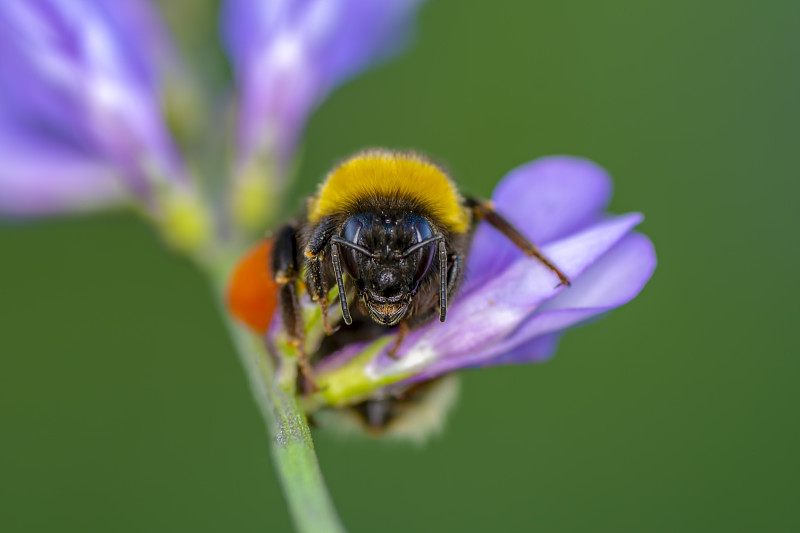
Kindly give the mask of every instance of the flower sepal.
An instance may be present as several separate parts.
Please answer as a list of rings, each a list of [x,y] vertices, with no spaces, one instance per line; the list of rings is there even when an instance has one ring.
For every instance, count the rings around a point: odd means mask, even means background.
[[[267,150],[261,150],[258,155],[247,161],[242,169],[234,173],[235,177],[231,185],[229,204],[233,222],[237,228],[246,235],[262,232],[273,223],[275,214],[279,209],[284,187],[275,179],[278,172],[274,156]]]
[[[314,375],[321,390],[318,394],[323,398],[326,405],[336,407],[349,406],[363,401],[369,398],[379,390],[410,377],[414,373],[377,374],[370,371],[370,362],[387,348],[395,339],[395,335],[387,335],[364,345],[360,345],[360,353],[341,366],[327,371],[323,371]]]

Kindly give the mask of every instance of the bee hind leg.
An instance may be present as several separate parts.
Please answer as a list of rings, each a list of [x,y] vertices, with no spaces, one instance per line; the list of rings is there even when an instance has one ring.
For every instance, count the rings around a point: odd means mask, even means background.
[[[495,210],[491,202],[483,201],[468,197],[465,201],[465,205],[473,210],[475,217],[479,220],[484,220],[499,231],[527,255],[536,259],[559,277],[560,282],[557,287],[562,285],[570,286],[571,282],[565,274],[551,261],[545,256],[541,252],[537,246],[520,232],[513,224]]]

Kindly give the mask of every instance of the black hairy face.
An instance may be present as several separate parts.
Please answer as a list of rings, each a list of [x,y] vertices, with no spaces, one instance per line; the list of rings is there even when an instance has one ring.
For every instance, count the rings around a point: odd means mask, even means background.
[[[371,317],[377,323],[388,326],[396,325],[404,316],[421,283],[429,273],[436,254],[436,241],[414,250],[413,246],[433,236],[435,232],[428,220],[414,213],[364,212],[350,217],[343,225],[341,237],[362,249],[343,246],[341,252],[345,270],[353,279]]]

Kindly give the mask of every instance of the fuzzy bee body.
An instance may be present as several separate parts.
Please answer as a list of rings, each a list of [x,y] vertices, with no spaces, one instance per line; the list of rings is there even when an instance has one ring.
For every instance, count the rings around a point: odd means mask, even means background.
[[[428,322],[438,315],[440,321],[445,322],[448,303],[456,296],[463,277],[463,266],[477,218],[487,220],[529,255],[537,258],[557,274],[562,284],[569,284],[567,278],[539,252],[537,248],[487,203],[463,197],[445,171],[419,154],[372,149],[358,154],[333,169],[314,195],[309,198],[304,216],[276,232],[272,254],[272,271],[279,286],[279,304],[286,330],[302,350],[304,328],[299,310],[299,280],[303,280],[309,296],[320,305],[326,332],[330,335],[335,331],[327,322],[329,290],[337,285],[344,326],[360,325],[362,338],[368,329],[378,336],[382,328],[364,328],[363,324],[370,321],[382,327],[400,326],[397,347],[405,332]],[[307,379],[314,384],[308,355],[301,353],[301,366]]]

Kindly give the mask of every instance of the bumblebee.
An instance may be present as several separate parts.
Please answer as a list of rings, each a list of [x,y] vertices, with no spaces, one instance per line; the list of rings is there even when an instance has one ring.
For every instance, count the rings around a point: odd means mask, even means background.
[[[335,336],[337,346],[377,336],[397,325],[399,334],[392,353],[396,352],[406,332],[438,318],[442,323],[446,320],[448,305],[457,294],[464,276],[464,266],[476,221],[484,220],[496,228],[526,254],[539,260],[559,278],[559,284],[569,285],[569,280],[536,246],[494,209],[491,203],[461,195],[446,171],[418,153],[383,150],[369,150],[357,154],[335,167],[309,199],[303,216],[279,229],[272,242],[271,269],[279,291],[278,303],[286,331],[300,349],[301,369],[313,387],[313,379],[308,355],[302,352],[304,328],[300,312],[301,284],[320,307],[326,334]],[[329,295],[335,285],[344,325],[337,332],[328,322]]]

